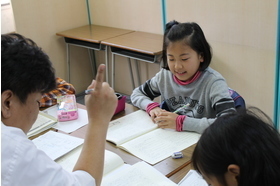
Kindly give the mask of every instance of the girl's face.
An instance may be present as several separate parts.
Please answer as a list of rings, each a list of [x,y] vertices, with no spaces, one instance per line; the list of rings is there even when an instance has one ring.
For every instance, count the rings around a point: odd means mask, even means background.
[[[177,42],[172,42],[168,45],[167,50],[167,57],[168,65],[170,70],[179,80],[184,81],[190,80],[198,70],[200,66],[200,65],[204,60],[202,56],[195,51],[189,46],[185,45],[183,41],[179,41]]]

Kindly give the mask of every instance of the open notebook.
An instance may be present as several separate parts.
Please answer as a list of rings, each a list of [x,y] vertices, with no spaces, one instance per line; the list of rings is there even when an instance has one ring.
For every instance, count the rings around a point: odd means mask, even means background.
[[[169,157],[172,153],[183,150],[192,145],[196,143],[200,139],[200,134],[193,132],[178,132],[174,130],[168,129],[163,129],[157,128],[157,125],[153,123],[151,119],[145,111],[139,110],[130,114],[115,120],[110,123],[107,134],[106,140],[115,143],[118,147],[123,149],[127,151],[141,159],[153,165]]]
[[[32,127],[27,134],[28,137],[30,137],[40,133],[50,128],[55,124],[57,123],[57,118],[45,113],[41,111],[40,111],[37,118],[35,122],[32,126]]]
[[[139,162],[133,165],[125,164],[121,157],[115,153],[111,152],[112,151],[105,150],[105,157],[103,177],[101,185],[104,186],[116,186],[139,185],[143,185],[164,186],[162,185],[169,186],[173,186],[178,185],[167,178],[157,170],[155,168],[144,162]],[[66,155],[55,161],[58,163],[66,170],[70,172],[72,171],[82,149],[82,145]]]
[[[144,162],[140,162],[133,165],[125,164],[122,158],[117,154],[107,150],[105,150],[104,166],[102,186],[107,186],[112,185],[117,186],[138,185],[148,185],[163,186],[161,185],[171,186],[176,185],[157,170],[153,167]],[[71,173],[75,165],[81,152],[83,146],[82,144],[84,140],[83,139],[60,133],[52,131],[48,131],[48,132],[31,141],[37,146],[37,148],[45,152],[50,158],[54,160],[63,167],[63,168]]]
[[[84,143],[84,139],[79,138],[75,137],[65,134],[57,132],[52,131],[48,131],[48,132],[32,140],[35,145],[38,149],[43,151],[53,160],[55,160],[71,151]]]

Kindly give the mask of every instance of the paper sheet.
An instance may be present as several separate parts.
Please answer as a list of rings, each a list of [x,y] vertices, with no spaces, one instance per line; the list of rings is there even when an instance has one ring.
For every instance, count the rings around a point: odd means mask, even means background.
[[[201,175],[199,174],[194,170],[190,170],[187,174],[178,184],[178,186],[208,186],[207,182],[203,179]]]
[[[54,128],[63,131],[67,133],[70,133],[88,124],[88,118],[87,111],[83,109],[78,108],[78,119],[74,120],[61,122],[57,122],[53,127]],[[57,117],[57,106],[53,106],[49,108],[43,111],[46,112],[46,113],[55,117]]]
[[[83,139],[56,132],[52,131],[48,131],[48,132],[32,140],[35,145],[36,145],[38,149],[43,151],[53,160],[55,160],[60,157],[64,155],[82,144],[83,144]]]

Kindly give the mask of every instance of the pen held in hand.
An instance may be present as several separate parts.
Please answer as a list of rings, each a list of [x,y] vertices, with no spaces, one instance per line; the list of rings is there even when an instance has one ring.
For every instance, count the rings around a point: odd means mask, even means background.
[[[177,113],[183,109],[189,106],[190,104],[189,103],[181,107],[172,113]]]
[[[85,90],[85,92],[86,95],[90,94],[90,92],[91,92],[95,89],[89,89]]]
[[[84,91],[84,94],[87,95],[91,93],[91,92],[95,90],[93,89],[88,89]],[[117,96],[118,100],[120,100],[123,96],[121,94],[117,93],[114,94]]]

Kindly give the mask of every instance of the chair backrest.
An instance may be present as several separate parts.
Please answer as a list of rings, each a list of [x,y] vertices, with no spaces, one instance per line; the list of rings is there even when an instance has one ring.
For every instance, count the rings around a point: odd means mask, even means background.
[[[234,100],[235,106],[236,109],[241,108],[246,108],[246,106],[245,101],[241,95],[240,95],[234,90],[230,88],[229,87],[229,92],[233,100]]]

